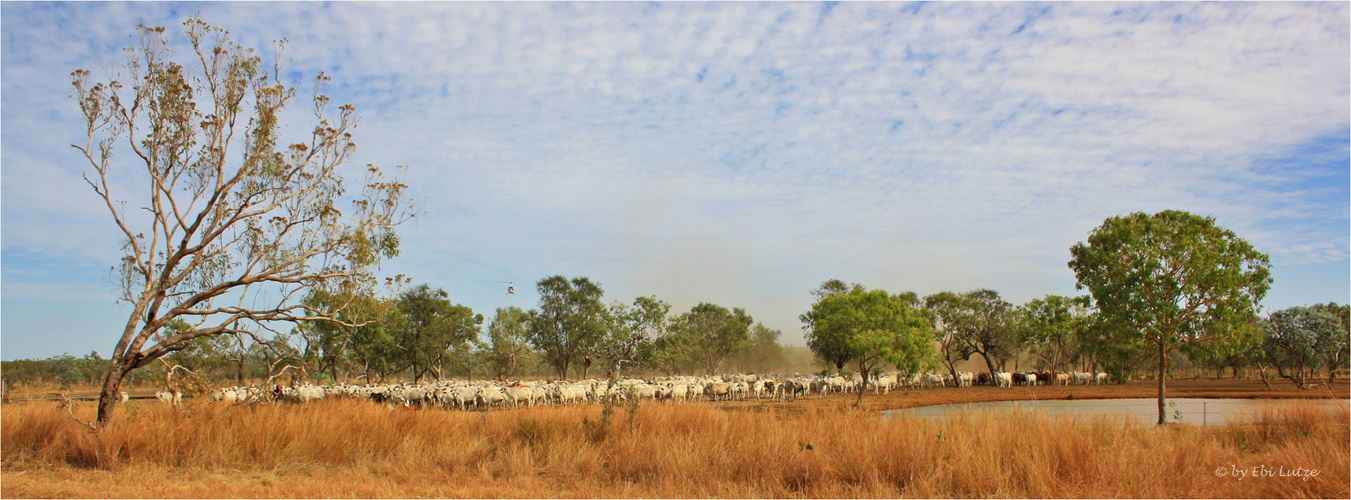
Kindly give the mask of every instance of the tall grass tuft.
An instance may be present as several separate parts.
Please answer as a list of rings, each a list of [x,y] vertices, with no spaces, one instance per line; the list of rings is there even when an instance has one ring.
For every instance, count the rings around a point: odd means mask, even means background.
[[[90,433],[51,403],[7,405],[0,420],[4,496],[149,497],[451,497],[1012,497],[1347,497],[1351,417],[1346,410],[1271,407],[1227,426],[1142,425],[1101,418],[1073,422],[1022,412],[959,415],[940,422],[904,418],[883,420],[871,413],[812,408],[799,415],[722,411],[708,405],[641,405],[623,419],[602,419],[600,407],[559,407],[483,412],[393,410],[364,402],[328,400],[302,406],[236,406],[204,404],[177,409],[151,404],[134,406],[97,434]],[[1317,477],[1222,478],[1216,470],[1255,467],[1320,469]],[[75,416],[91,420],[94,408],[84,407]]]

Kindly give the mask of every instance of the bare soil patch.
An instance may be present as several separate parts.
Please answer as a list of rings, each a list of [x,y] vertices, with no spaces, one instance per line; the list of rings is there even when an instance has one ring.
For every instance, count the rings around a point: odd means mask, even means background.
[[[893,390],[886,394],[875,394],[870,388],[863,398],[861,410],[874,412],[937,405],[999,401],[1040,400],[1151,398],[1158,397],[1157,380],[1137,380],[1123,384],[1001,387],[985,386],[906,389]],[[1330,385],[1323,381],[1314,389],[1300,390],[1287,380],[1273,380],[1270,388],[1259,379],[1183,379],[1166,381],[1165,396],[1171,398],[1264,399],[1351,399],[1351,381],[1342,379]],[[754,400],[704,403],[718,405],[721,409],[761,412],[772,412],[785,415],[799,414],[816,405],[822,409],[843,409],[854,406],[858,393],[841,394],[837,393],[820,398],[816,395],[791,401]]]

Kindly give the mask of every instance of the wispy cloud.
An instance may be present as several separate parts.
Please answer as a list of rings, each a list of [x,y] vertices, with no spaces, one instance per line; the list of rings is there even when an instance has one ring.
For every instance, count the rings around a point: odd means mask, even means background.
[[[409,178],[426,207],[424,217],[405,231],[406,251],[390,268],[443,287],[480,310],[501,305],[492,282],[512,278],[520,284],[556,273],[593,276],[616,298],[655,294],[686,308],[701,300],[742,307],[772,326],[792,333],[816,283],[834,276],[892,290],[996,289],[1018,302],[1046,293],[1073,293],[1066,249],[1111,214],[1177,208],[1214,216],[1271,254],[1278,265],[1346,266],[1348,259],[1348,150],[1351,56],[1345,3],[1055,3],[680,3],[375,3],[27,4],[4,3],[4,252],[38,252],[60,262],[111,261],[117,237],[78,180],[81,168],[67,146],[79,131],[63,85],[70,70],[116,59],[136,22],[174,26],[192,12],[232,29],[244,44],[265,48],[273,38],[288,37],[292,76],[303,90],[318,70],[329,72],[335,101],[355,103],[363,117],[354,164],[410,165]],[[1320,300],[1347,301],[1345,275],[1320,283],[1276,283],[1337,294]]]

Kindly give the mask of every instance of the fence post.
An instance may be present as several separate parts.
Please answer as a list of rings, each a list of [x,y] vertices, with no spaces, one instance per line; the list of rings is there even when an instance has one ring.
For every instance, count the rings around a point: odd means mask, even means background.
[[[1208,425],[1207,416],[1208,418],[1207,406],[1208,402],[1203,402],[1203,425]]]

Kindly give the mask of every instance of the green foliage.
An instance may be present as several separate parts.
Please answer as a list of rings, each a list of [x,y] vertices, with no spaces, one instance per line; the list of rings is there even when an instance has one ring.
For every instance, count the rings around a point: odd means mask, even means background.
[[[531,349],[529,343],[529,314],[519,308],[513,306],[505,308],[498,308],[488,330],[488,344],[484,346],[489,367],[497,377],[515,377],[521,364],[530,360],[535,354]]]
[[[859,374],[869,374],[879,365],[890,364],[908,372],[918,371],[933,355],[932,325],[923,312],[914,306],[913,297],[902,295],[893,296],[882,290],[866,291],[860,287],[847,292],[823,296],[812,308],[812,316],[819,328],[841,334],[845,344],[858,364]],[[859,402],[864,391],[860,391]]]
[[[444,362],[449,351],[464,353],[469,351],[472,343],[478,340],[479,327],[484,321],[483,316],[474,313],[469,307],[452,303],[443,289],[432,289],[429,285],[423,284],[401,293],[396,302],[397,313],[390,322],[389,327],[393,333],[400,362],[412,372],[415,380],[419,380],[431,371],[440,379]]]
[[[1093,321],[1090,297],[1066,297],[1048,294],[1044,298],[1031,300],[1017,311],[1017,335],[1043,367],[1056,372],[1068,371],[1067,365],[1074,362],[1083,352],[1082,344]]]
[[[938,345],[937,359],[944,365],[952,376],[956,377],[956,364],[969,358],[976,352],[963,340],[957,327],[967,308],[967,300],[961,295],[946,291],[924,297],[925,313],[933,325],[934,340]]]
[[[820,320],[814,308],[799,316],[805,333],[805,339],[808,346],[819,358],[835,366],[837,373],[841,372],[845,364],[853,359],[852,351],[847,344],[847,332],[833,330],[829,325],[820,324]],[[837,279],[832,279],[824,282],[815,290],[811,293],[818,303],[830,296],[847,293],[856,290],[863,290],[862,286],[856,283],[847,285],[842,281]]]
[[[89,70],[71,73],[72,92],[83,118],[83,139],[75,146],[87,163],[86,181],[109,212],[125,252],[114,272],[124,301],[132,305],[128,322],[112,352],[99,406],[100,423],[110,416],[121,382],[129,373],[171,355],[191,363],[192,352],[208,348],[198,339],[243,332],[248,323],[261,329],[268,323],[317,320],[308,309],[292,300],[315,288],[348,295],[373,287],[373,270],[381,260],[398,254],[399,239],[393,229],[411,216],[402,201],[406,185],[369,165],[360,191],[347,195],[340,170],[355,148],[351,132],[357,121],[353,105],[339,106],[337,116],[328,116],[328,98],[319,92],[328,78],[318,74],[312,98],[313,122],[309,136],[288,146],[281,143],[284,111],[298,92],[281,83],[282,65],[266,65],[254,50],[232,42],[228,31],[194,18],[183,23],[191,51],[175,50],[164,28],[139,26],[137,45],[129,49],[125,65],[106,72],[125,81],[92,82]],[[185,319],[190,328],[173,328],[170,324]],[[348,199],[353,207],[345,212],[337,207]],[[173,59],[184,52],[186,64]]]
[[[773,371],[785,363],[785,356],[783,348],[778,341],[782,334],[779,330],[769,328],[757,322],[751,328],[748,348],[738,356],[738,364],[742,367],[741,372],[763,373]]]
[[[593,283],[586,277],[580,277],[569,280],[562,276],[552,276],[537,281],[537,289],[540,297],[539,308],[530,312],[530,344],[540,351],[544,361],[556,369],[559,379],[566,379],[570,367],[580,360],[585,366],[605,331],[605,307],[602,301],[603,291],[599,284]]]
[[[940,323],[941,330],[936,330],[935,338],[942,346],[953,345],[943,349],[947,365],[952,369],[955,359],[965,359],[972,354],[981,354],[986,361],[990,373],[1001,371],[1006,360],[1015,356],[1019,349],[1019,342],[1012,305],[1001,299],[996,291],[980,289],[958,295],[948,292],[932,295],[925,299],[934,319]]]
[[[1091,234],[1087,244],[1080,243],[1071,248],[1073,258],[1068,265],[1076,274],[1078,288],[1090,291],[1104,321],[1115,327],[1109,331],[1121,336],[1118,341],[1161,343],[1169,349],[1184,346],[1234,351],[1251,345],[1253,339],[1238,335],[1241,326],[1255,317],[1257,305],[1271,284],[1269,259],[1231,231],[1215,225],[1213,220],[1178,211],[1165,211],[1152,215],[1141,213],[1109,218]]]
[[[1072,246],[1069,266],[1076,274],[1078,289],[1088,289],[1098,307],[1100,323],[1096,332],[1102,343],[1116,345],[1118,350],[1143,352],[1148,345],[1158,352],[1159,378],[1166,378],[1168,350],[1181,349],[1196,359],[1248,349],[1259,340],[1247,326],[1255,318],[1258,305],[1271,283],[1269,258],[1229,230],[1215,225],[1213,218],[1201,217],[1180,211],[1165,211],[1152,215],[1141,213],[1109,218],[1091,233],[1087,242]],[[1160,424],[1165,419],[1160,408]],[[1164,397],[1161,383],[1160,400]]]
[[[1261,346],[1262,351],[1281,376],[1291,380],[1301,388],[1305,388],[1307,379],[1315,369],[1325,366],[1328,358],[1345,349],[1342,337],[1344,331],[1341,321],[1326,308],[1316,307],[1293,307],[1271,313],[1261,324],[1266,336]]]
[[[742,352],[749,347],[749,330],[754,321],[743,309],[737,308],[730,310],[714,304],[700,303],[677,319],[677,324],[683,331],[692,357],[699,362],[707,373],[713,374],[717,373],[724,359],[733,354]]]
[[[634,368],[656,366],[661,360],[657,351],[660,340],[668,336],[670,325],[667,316],[670,308],[668,304],[651,296],[636,298],[632,307],[616,302],[609,307],[604,318],[605,326],[604,333],[597,343],[594,351],[610,370],[617,374],[624,368],[630,365]]]
[[[96,351],[78,358],[67,353],[42,360],[20,360],[0,362],[0,372],[6,383],[17,384],[56,383],[64,387],[76,384],[92,384],[105,375],[107,367],[107,360],[101,358]]]
[[[1337,370],[1347,368],[1351,359],[1351,305],[1339,305],[1331,302],[1324,304],[1315,304],[1312,308],[1322,311],[1338,319],[1341,332],[1332,339],[1329,354],[1325,359],[1328,376],[1328,382],[1332,383],[1335,379]]]

